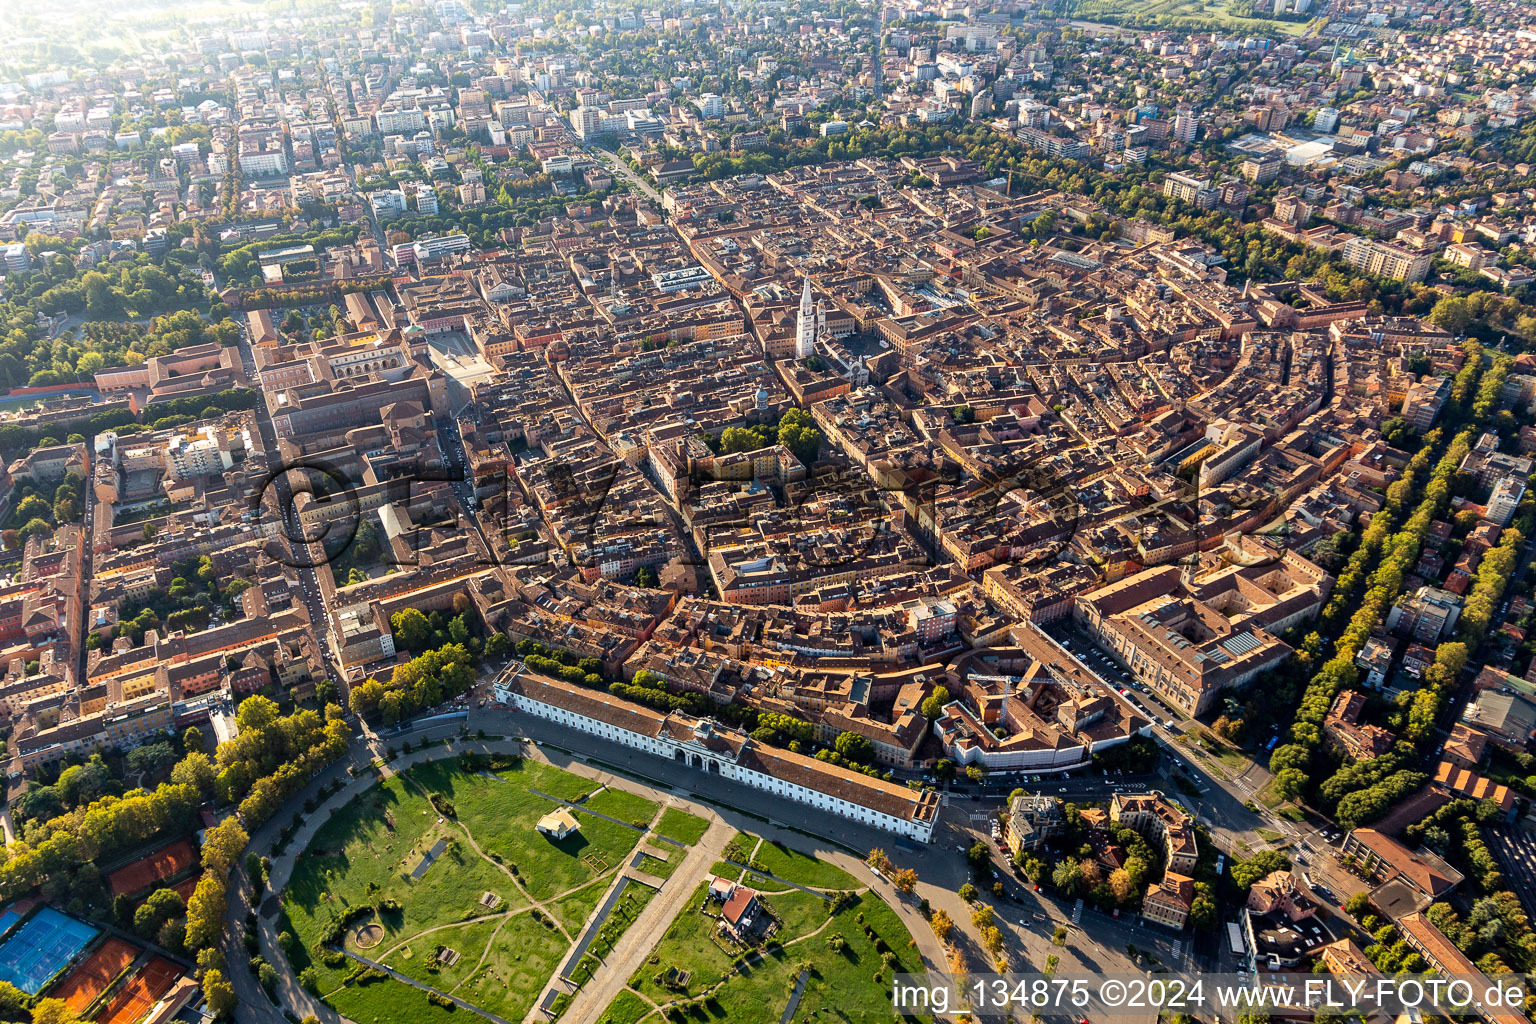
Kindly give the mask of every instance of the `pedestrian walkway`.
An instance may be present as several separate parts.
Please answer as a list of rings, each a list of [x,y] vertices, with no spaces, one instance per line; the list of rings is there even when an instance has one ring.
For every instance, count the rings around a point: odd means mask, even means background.
[[[562,1018],[573,1021],[594,1021],[627,985],[629,979],[641,966],[674,917],[683,909],[735,833],[733,826],[711,815],[713,819],[706,833],[688,852],[665,885],[624,932],[617,943],[582,987],[576,991]],[[536,1006],[525,1019],[525,1024],[537,1021],[543,1015]]]

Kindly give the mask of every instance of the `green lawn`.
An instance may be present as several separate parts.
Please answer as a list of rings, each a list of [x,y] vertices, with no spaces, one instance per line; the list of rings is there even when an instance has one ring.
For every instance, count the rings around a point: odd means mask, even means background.
[[[807,1015],[815,1010],[842,1011],[858,1007],[861,1020],[898,1021],[893,1011],[885,1015],[880,1009],[888,1006],[891,975],[919,968],[920,960],[910,948],[911,937],[889,906],[874,896],[862,896],[829,920],[824,902],[805,892],[765,897],[784,925],[773,945],[762,959],[723,983],[705,1001],[702,1020],[756,1024],[773,1020],[786,1004],[801,962],[812,965],[800,1012]],[[716,921],[698,911],[705,890],[702,885],[677,917],[640,970],[630,980],[630,987],[660,1003],[679,998],[697,998],[713,988],[734,959],[709,937]],[[667,989],[662,977],[670,965],[692,972],[686,987]],[[836,953],[827,942],[833,934],[841,935],[846,948]],[[881,959],[886,949],[895,953],[897,963],[888,969]],[[617,1000],[609,1011],[633,1007],[626,999],[622,1008]],[[864,931],[866,925],[875,934],[872,940]]]
[[[574,936],[601,901],[603,897],[612,883],[610,876],[593,882],[549,905],[547,910]]]
[[[758,848],[753,860],[753,866],[785,880],[812,887],[851,889],[860,887],[858,882],[849,874],[832,864],[794,850],[780,844],[764,841]]]
[[[711,866],[710,873],[717,876],[740,881],[746,872],[734,864],[723,861],[717,861]]]
[[[708,820],[674,807],[666,810],[656,828],[660,835],[686,845],[692,845],[698,842],[707,830],[710,824]]]
[[[558,930],[535,919],[533,910],[518,913],[510,917],[491,943],[485,964],[452,993],[468,1002],[512,1021],[520,1021],[535,1002],[567,951],[568,943]],[[470,1019],[461,1017],[462,1024],[471,1024]],[[396,1021],[410,1019],[397,1016]]]
[[[401,1021],[409,1021],[413,1024],[464,1024],[467,1016],[459,1009],[448,1010],[431,1003],[425,992],[391,979],[386,979],[363,985],[350,985],[327,996],[327,1000],[339,1013],[358,1024],[397,1024]]]
[[[747,863],[754,851],[761,841],[759,837],[737,832],[727,841],[722,852],[725,859],[733,860],[743,864]]]
[[[645,827],[654,819],[659,805],[652,801],[620,789],[609,788],[596,793],[583,803],[583,807],[619,820]]]
[[[291,959],[295,970],[310,969],[315,986],[339,1012],[362,1024],[408,1020],[440,1024],[465,1015],[430,1005],[421,992],[391,979],[349,984],[352,961],[329,967],[309,951],[322,935],[356,908],[396,899],[401,910],[383,915],[384,941],[360,952],[409,976],[515,1021],[527,1013],[570,945],[555,920],[574,936],[595,908],[642,833],[588,814],[580,814],[581,831],[563,842],[553,843],[533,828],[535,822],[559,804],[532,791],[574,801],[593,791],[590,781],[541,763],[520,760],[492,774],[462,771],[452,759],[419,766],[379,784],[333,815],[298,861],[283,898],[283,912],[301,947]],[[596,808],[617,817],[654,818],[658,805],[619,790],[595,795]],[[517,866],[518,877],[537,900],[553,900],[544,911],[532,911],[503,866]],[[441,839],[448,847],[418,881],[409,878],[425,852]],[[460,954],[455,965],[427,964],[441,945]],[[479,902],[488,890],[502,898],[494,912]],[[427,797],[436,795],[442,815]],[[470,835],[486,856],[476,854]]]
[[[768,901],[776,917],[780,920],[784,936],[791,937],[810,933],[828,918],[828,903],[818,896],[798,890],[769,896]]]
[[[333,816],[319,831],[305,854],[298,859],[283,900],[292,928],[307,950],[331,923],[349,914],[354,908],[390,897],[399,901],[403,912],[382,917],[386,935],[379,952],[424,929],[457,922],[487,913],[477,902],[486,890],[501,896],[503,911],[525,903],[506,874],[471,851],[460,833],[456,837],[448,822],[441,823],[427,800],[397,777],[368,792]],[[453,843],[419,881],[409,879],[423,853],[442,838]],[[314,966],[322,992],[338,987],[351,965],[331,969],[317,962]],[[379,887],[372,897],[367,893],[370,885]]]
[[[673,849],[665,861],[647,853],[638,869],[659,878],[665,879],[670,877],[684,857],[684,851]]]
[[[459,820],[470,829],[481,849],[515,870],[518,878],[535,899],[544,900],[575,888],[618,866],[641,837],[634,829],[578,812],[580,831],[557,842],[536,831],[535,823],[560,805],[531,793],[533,789],[564,800],[576,800],[591,788],[589,781],[537,762],[522,760],[512,767],[495,773],[499,780],[457,771],[442,762],[412,770],[411,775],[424,787],[440,793],[454,804]]]
[[[386,955],[379,956],[389,947],[383,945],[364,953],[407,976],[443,991],[451,991],[473,973],[494,932],[502,922],[501,917],[433,932],[406,940]],[[449,947],[459,954],[457,962],[451,966],[439,965],[435,970],[428,967],[428,960],[439,947]]]
[[[651,1012],[651,1007],[635,994],[627,990],[621,992],[609,1006],[603,1016],[599,1018],[597,1024],[635,1024]]]
[[[1283,798],[1273,792],[1274,780],[1271,781],[1255,793],[1255,801],[1272,810],[1285,802]]]

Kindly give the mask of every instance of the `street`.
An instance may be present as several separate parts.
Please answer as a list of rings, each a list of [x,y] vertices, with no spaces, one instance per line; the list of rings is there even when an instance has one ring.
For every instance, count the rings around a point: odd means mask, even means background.
[[[662,202],[662,195],[641,177],[614,152],[594,145],[590,149],[608,166],[610,171],[628,182],[659,207]]]
[[[914,869],[919,877],[915,897],[944,910],[956,924],[961,945],[976,969],[989,970],[991,962],[970,922],[972,907],[958,897],[960,886],[975,879],[963,852],[985,835],[973,826],[1001,807],[997,802],[982,803],[979,797],[945,804],[932,842],[924,845],[897,839],[889,833],[832,815],[809,817],[803,804],[711,775],[707,794],[698,794],[700,771],[537,718],[491,707],[472,712],[471,724],[494,734],[524,736],[536,742],[557,767],[580,764],[622,772],[663,791],[705,800],[718,810],[751,808],[744,829],[770,838],[779,837],[794,846],[828,860],[861,855],[874,848],[884,849],[900,867]],[[1150,952],[1169,966],[1189,955],[1190,938],[1127,914],[1117,918],[1034,892],[993,847],[994,863],[1007,895],[1000,901],[984,890],[983,898],[1004,922],[1005,950],[1015,971],[1043,970],[1049,957],[1058,956],[1063,971],[1139,973],[1147,968],[1127,948]],[[1074,779],[1062,799],[1107,793],[1101,777]],[[879,885],[882,894],[892,903],[908,909],[910,903],[887,885]],[[1069,928],[1067,946],[1055,946],[1051,939],[1057,926]],[[928,932],[927,923],[919,917],[907,927]],[[1134,785],[1147,786],[1149,776]]]
[[[286,564],[293,568],[299,583],[299,598],[305,606],[328,678],[337,688],[340,702],[345,708],[347,699],[346,684],[336,665],[333,627],[326,609],[317,567],[329,573],[319,544],[305,545],[303,529],[294,506],[292,485],[279,462],[279,448],[270,412],[264,399],[256,403],[255,415],[269,469],[277,503],[283,523],[285,551],[281,553]],[[238,344],[244,371],[254,386],[258,386],[257,367],[246,322],[241,318]],[[257,501],[265,501],[265,495],[257,495]],[[259,516],[264,509],[258,507],[255,511]],[[314,557],[317,549],[323,557]]]

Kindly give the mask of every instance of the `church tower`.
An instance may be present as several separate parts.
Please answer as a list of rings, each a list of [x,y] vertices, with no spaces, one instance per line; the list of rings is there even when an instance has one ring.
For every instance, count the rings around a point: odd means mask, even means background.
[[[797,319],[796,342],[795,356],[797,360],[804,360],[813,354],[816,331],[816,313],[814,307],[810,281],[808,275],[804,277],[803,289]]]

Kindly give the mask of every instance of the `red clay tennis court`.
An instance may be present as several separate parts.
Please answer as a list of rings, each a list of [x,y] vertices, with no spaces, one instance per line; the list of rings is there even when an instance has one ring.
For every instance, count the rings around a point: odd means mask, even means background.
[[[177,892],[182,897],[184,902],[190,900],[202,875],[199,873],[168,887]]]
[[[52,997],[64,1000],[72,1012],[78,1014],[91,1004],[106,988],[138,955],[138,948],[122,939],[112,937],[67,975]]]
[[[196,862],[196,852],[187,840],[179,840],[147,855],[139,860],[111,872],[107,878],[113,895],[133,895],[149,889],[159,882],[191,868]]]
[[[132,978],[128,981],[96,1019],[97,1024],[136,1024],[172,986],[181,972],[175,964],[161,957],[156,957],[150,961]]]

